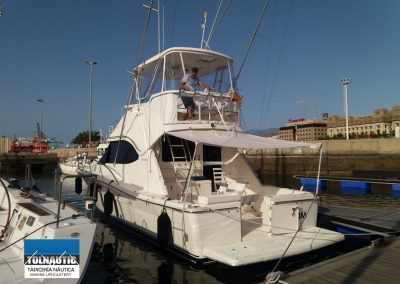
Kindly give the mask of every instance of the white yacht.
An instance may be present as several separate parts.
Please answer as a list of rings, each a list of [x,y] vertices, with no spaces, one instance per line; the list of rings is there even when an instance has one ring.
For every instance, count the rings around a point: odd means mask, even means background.
[[[91,173],[97,175],[97,185],[93,193],[97,208],[104,216],[136,230],[157,241],[162,246],[174,249],[189,256],[196,261],[212,260],[232,266],[242,266],[299,254],[327,246],[343,240],[343,234],[316,227],[318,198],[312,193],[302,191],[263,185],[257,178],[241,150],[249,148],[270,148],[309,147],[309,144],[269,139],[244,133],[241,127],[241,106],[234,88],[233,59],[223,54],[199,48],[174,47],[166,50],[147,60],[133,70],[134,82],[132,91],[137,103],[127,103],[126,112],[108,139],[108,148],[98,163],[91,163]],[[179,89],[180,80],[192,67],[197,67],[200,80],[208,84],[211,90],[183,91]],[[196,105],[193,120],[187,120],[187,112],[181,100],[184,96],[193,98]]]
[[[82,152],[80,153],[79,153],[75,156],[69,158],[63,162],[59,162],[59,167],[63,175],[77,175],[79,171],[89,167],[91,162],[88,157],[88,153],[86,152]]]
[[[92,161],[89,157],[88,152],[82,152],[78,153],[74,156],[67,159],[63,162],[59,162],[59,167],[61,171],[62,174],[67,175],[78,175],[78,173],[82,170],[90,171],[90,166]],[[101,158],[108,146],[108,143],[100,143],[97,147],[97,160]]]
[[[1,277],[0,283],[78,283],[82,279],[90,259],[95,237],[96,224],[74,207],[65,203],[59,197],[59,201],[43,193],[12,186],[5,180],[0,179],[0,273]],[[57,240],[79,242],[78,263],[74,262],[72,267],[63,266],[72,274],[59,274],[60,268],[55,266],[55,260],[51,263],[33,263],[38,265],[28,266],[28,261],[25,243],[27,241],[44,241],[43,245],[48,245],[46,241]],[[28,274],[30,269],[37,269],[37,273]],[[37,257],[43,257],[39,252]],[[62,256],[57,256],[61,260]]]

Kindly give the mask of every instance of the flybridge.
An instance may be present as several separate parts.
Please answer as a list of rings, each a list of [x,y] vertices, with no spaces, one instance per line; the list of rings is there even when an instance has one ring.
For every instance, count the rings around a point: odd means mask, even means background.
[[[240,121],[241,96],[235,91],[233,83],[234,74],[232,68],[233,60],[229,57],[220,53],[208,50],[193,48],[178,47],[168,49],[147,60],[134,69],[133,73],[135,81],[134,93],[137,101],[141,103],[161,99],[165,101],[161,103],[164,109],[172,107],[175,111],[173,122],[169,119],[164,120],[167,124],[182,121],[188,120],[187,113],[187,105],[182,98],[188,98],[194,102],[194,122],[219,122],[223,124],[231,123],[239,125]],[[184,76],[189,76],[193,68],[198,69],[197,78],[202,84],[189,90],[182,89],[180,84]],[[156,108],[157,103],[153,103],[152,109]],[[160,96],[169,96],[170,98],[160,98]]]

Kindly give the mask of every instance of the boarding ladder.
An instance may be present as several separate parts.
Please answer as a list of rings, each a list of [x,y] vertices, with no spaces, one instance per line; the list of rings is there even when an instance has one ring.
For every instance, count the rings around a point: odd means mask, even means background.
[[[171,142],[170,136],[167,134],[167,139],[171,154],[175,175],[176,183],[179,190],[182,194],[184,191],[185,185],[187,181],[190,170],[190,162],[192,159],[187,142],[180,138],[173,139],[176,141]]]

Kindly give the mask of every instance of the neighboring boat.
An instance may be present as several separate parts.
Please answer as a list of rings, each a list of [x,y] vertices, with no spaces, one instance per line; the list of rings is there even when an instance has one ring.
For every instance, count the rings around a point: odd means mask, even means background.
[[[86,152],[81,152],[74,156],[69,158],[63,162],[59,162],[59,167],[61,171],[62,174],[67,175],[78,175],[80,171],[84,170],[86,171],[90,171],[90,166],[92,162],[92,160],[88,157],[88,153]],[[101,158],[108,146],[108,143],[100,143],[97,147],[97,160],[95,159],[96,162]]]
[[[11,184],[0,178],[0,224],[2,228],[0,235],[0,267],[1,283],[56,283],[75,283],[79,282],[85,271],[89,261],[93,245],[96,228],[96,224],[75,208],[60,201],[54,199],[43,193],[25,188],[21,188],[15,184]],[[69,278],[54,274],[58,279],[50,278],[46,278],[39,275],[38,278],[25,278],[25,274],[28,268],[25,241],[34,241],[38,240],[47,245],[47,240],[59,240],[63,242],[71,240],[79,240],[79,274],[76,268],[76,278]],[[41,267],[38,273],[43,273],[44,269],[48,274],[63,256],[61,255],[51,263],[39,263]],[[45,259],[39,252],[38,257]],[[77,263],[71,262],[73,264],[77,265]]]
[[[134,229],[155,240],[162,246],[174,249],[196,261],[213,260],[232,266],[241,266],[304,253],[336,243],[345,239],[342,234],[317,227],[318,197],[312,193],[261,184],[254,173],[245,157],[238,149],[243,148],[270,148],[309,147],[309,144],[269,139],[244,133],[241,127],[241,97],[234,91],[233,80],[232,59],[223,54],[204,49],[179,47],[167,49],[134,68],[136,103],[127,105],[125,114],[109,137],[107,150],[99,161],[91,164],[90,173],[97,175],[97,187],[91,186],[93,197],[97,200],[96,207],[104,217]],[[210,90],[183,91],[178,89],[180,80],[192,67],[197,67],[201,81],[210,84]],[[181,100],[184,96],[193,98],[196,105],[194,120],[186,120],[187,112]]]
[[[67,175],[78,175],[79,170],[83,170],[84,169],[88,170],[91,162],[88,157],[88,153],[86,152],[83,152],[79,153],[75,156],[69,158],[63,162],[60,162],[59,165],[62,174]]]

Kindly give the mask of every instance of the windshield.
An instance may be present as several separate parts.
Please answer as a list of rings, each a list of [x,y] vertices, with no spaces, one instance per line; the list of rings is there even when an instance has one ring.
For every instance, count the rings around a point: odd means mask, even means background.
[[[212,53],[193,51],[175,51],[169,53],[157,60],[155,60],[146,65],[142,66],[138,72],[137,83],[138,83],[140,98],[147,98],[153,94],[170,90],[178,90],[181,81],[185,75],[190,75],[194,67],[198,70],[197,77],[199,81],[209,86],[211,91],[226,93],[232,91],[232,82],[233,72],[230,59]]]

